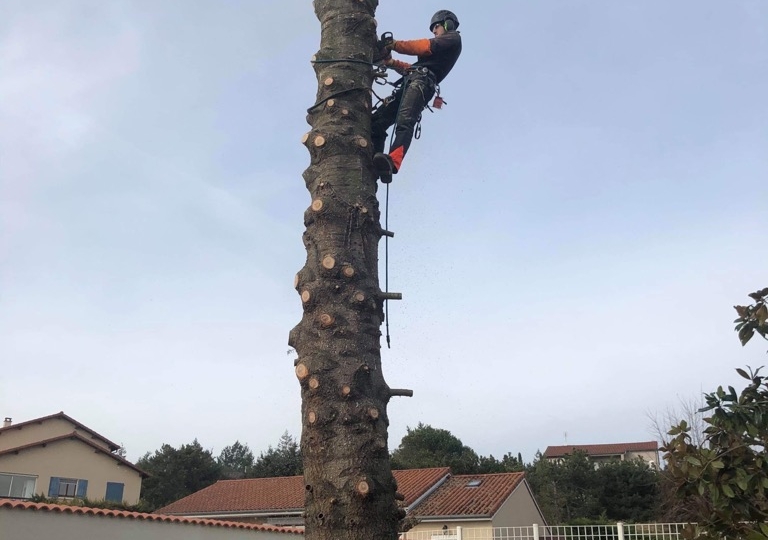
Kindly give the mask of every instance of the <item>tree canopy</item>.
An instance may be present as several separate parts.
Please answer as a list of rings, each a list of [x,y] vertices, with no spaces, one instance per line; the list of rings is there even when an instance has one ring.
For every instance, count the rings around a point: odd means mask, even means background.
[[[524,471],[525,467],[521,454],[514,455],[510,452],[506,453],[500,460],[491,455],[487,456],[480,456],[471,448],[463,444],[461,440],[455,436],[448,430],[436,428],[426,424],[420,423],[414,428],[407,427],[407,432],[397,449],[392,452],[392,465],[394,469],[405,469],[449,466],[454,474],[483,474]]]
[[[501,460],[496,459],[493,455],[485,456],[479,456],[477,468],[475,472],[479,474],[486,474],[506,472],[520,472],[525,470],[525,464],[520,453],[514,456],[510,451],[503,456]]]
[[[204,450],[196,438],[191,444],[181,445],[178,449],[168,444],[163,444],[161,448],[153,453],[148,452],[137,461],[137,465],[151,475],[142,482],[141,507],[152,511],[202,489],[221,479],[287,476],[302,475],[302,462],[299,446],[295,439],[286,431],[281,437],[276,448],[270,446],[255,459],[253,453],[247,444],[236,441],[222,450],[216,459],[210,450]]]
[[[186,496],[212,484],[220,478],[221,467],[213,456],[211,452],[203,449],[196,438],[191,444],[182,445],[177,449],[170,445],[165,444],[153,454],[147,453],[137,462],[137,466],[151,475],[142,482],[142,497],[152,510],[156,509]]]
[[[242,478],[250,474],[254,466],[254,456],[247,444],[243,444],[237,441],[233,444],[225,447],[221,452],[218,458],[218,462],[222,468],[222,476],[230,478]]]
[[[545,516],[550,524],[555,524],[609,521],[646,522],[655,520],[658,510],[659,476],[657,471],[641,460],[616,461],[600,464],[597,468],[585,453],[577,451],[557,461],[551,461],[538,454],[534,463],[527,468],[527,477]]]
[[[596,522],[601,520],[637,522],[654,520],[658,517],[659,474],[643,463],[631,461],[608,463],[596,468],[586,455],[578,452],[559,461],[547,461],[539,453],[533,463],[525,464],[520,454],[507,453],[500,459],[479,455],[449,431],[421,423],[414,428],[410,428],[393,454],[393,468],[419,468],[449,466],[454,474],[481,474],[524,471],[549,524]],[[167,444],[153,453],[147,453],[136,464],[152,475],[143,482],[142,507],[151,511],[198,491],[222,478],[244,478],[302,475],[301,451],[297,442],[286,430],[275,447],[270,446],[256,458],[247,444],[236,441],[222,450],[217,459],[196,440],[177,449]]]
[[[276,448],[269,446],[267,451],[260,454],[248,475],[250,477],[272,477],[301,475],[303,471],[301,451],[296,440],[286,431],[281,437]]]
[[[420,423],[414,428],[407,427],[407,433],[396,450],[391,455],[393,469],[410,469],[449,466],[454,474],[468,474],[477,472],[479,457],[472,449],[465,445],[448,430],[435,428],[429,425]]]
[[[768,378],[760,374],[761,368],[736,369],[740,376],[747,380],[747,386],[739,393],[730,385],[726,390],[722,386],[704,396],[706,406],[701,410],[709,415],[705,417],[704,441],[698,445],[691,437],[691,427],[683,420],[669,431],[670,440],[664,445],[668,476],[676,495],[688,512],[687,518],[698,523],[698,530],[690,526],[685,532],[686,537],[768,539],[768,457],[765,452],[768,441]],[[740,342],[744,345],[757,333],[765,339],[768,333],[766,300],[768,287],[749,295],[756,303],[748,306],[735,306],[738,316],[735,322]]]

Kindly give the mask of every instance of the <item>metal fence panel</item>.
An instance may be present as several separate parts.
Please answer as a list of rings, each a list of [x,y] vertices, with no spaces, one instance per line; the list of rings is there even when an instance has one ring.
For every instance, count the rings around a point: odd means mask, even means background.
[[[650,523],[648,524],[636,524],[624,525],[624,536],[626,540],[644,540],[648,539],[657,540],[680,540],[682,537],[682,532],[684,524],[680,523]]]
[[[620,540],[618,525],[581,525],[579,526],[549,526],[540,528],[540,538],[543,540]]]
[[[574,525],[552,526],[536,525],[517,527],[459,527],[452,529],[422,530],[410,531],[401,535],[401,540],[682,540],[683,523],[617,524],[607,525]]]

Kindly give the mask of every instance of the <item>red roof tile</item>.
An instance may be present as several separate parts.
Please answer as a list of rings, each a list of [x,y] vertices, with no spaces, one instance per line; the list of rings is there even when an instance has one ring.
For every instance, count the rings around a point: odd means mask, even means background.
[[[157,510],[158,513],[179,514],[200,514],[224,512],[246,512],[303,511],[305,492],[302,476],[265,478],[233,480],[221,480],[210,486]]]
[[[96,432],[69,416],[62,411],[54,414],[23,422],[0,428],[0,435],[11,430],[19,430],[34,423],[41,424],[46,420],[57,419],[62,419],[69,422],[78,428],[89,433],[94,437],[99,439],[105,443],[114,451],[119,449],[121,446],[113,442]]]
[[[303,534],[303,529],[294,527],[283,527],[260,524],[254,524],[207,519],[191,518],[114,510],[52,504],[37,503],[7,499],[0,499],[0,508],[6,508],[18,510],[25,510],[42,511],[122,518],[151,521],[189,524],[216,527],[245,529],[294,534]]]
[[[500,473],[498,474],[470,475],[460,475],[451,477],[445,482],[429,497],[423,502],[415,507],[412,512],[417,518],[459,516],[492,517],[517,487],[524,479],[524,473]]]
[[[442,467],[440,468],[410,469],[406,470],[394,470],[393,474],[398,486],[398,491],[404,495],[404,503],[406,507],[410,506],[442,480],[450,475],[450,467]]]
[[[44,447],[48,445],[67,440],[76,440],[85,444],[91,447],[95,450],[136,471],[144,478],[150,476],[146,472],[122,457],[110,451],[88,439],[76,432],[51,438],[3,450],[0,450],[0,455],[16,454],[22,451],[38,447]]]
[[[212,485],[162,508],[157,512],[169,514],[210,514],[243,512],[266,513],[302,513],[304,506],[305,489],[302,475],[290,477],[244,479],[238,480],[221,480]],[[449,467],[392,471],[398,485],[398,489],[405,497],[405,504],[409,506],[427,492],[441,480],[450,474]]]
[[[606,444],[578,445],[548,446],[544,454],[544,458],[551,458],[560,457],[571,454],[575,451],[582,451],[591,456],[622,455],[628,452],[658,451],[658,443],[655,441],[647,441],[645,442]]]

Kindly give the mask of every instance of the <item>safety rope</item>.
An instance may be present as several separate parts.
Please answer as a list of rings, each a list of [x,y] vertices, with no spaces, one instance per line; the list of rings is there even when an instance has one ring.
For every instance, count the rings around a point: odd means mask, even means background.
[[[385,299],[385,324],[387,348],[390,349],[391,347],[389,326],[388,303],[388,299]],[[388,236],[385,236],[385,292],[388,292]],[[385,209],[385,230],[388,230],[388,211],[389,189],[389,183],[386,184]]]
[[[384,302],[386,339],[387,347],[391,349],[389,326],[388,303],[388,297]],[[408,84],[409,74],[402,78],[402,84],[403,88],[402,93],[395,118],[399,118]],[[388,242],[389,236],[385,236],[385,292],[389,293],[388,284]],[[389,182],[386,185],[385,210],[385,230],[389,231],[388,222],[389,190]],[[397,122],[394,122],[390,135],[389,146],[391,149],[397,127]],[[419,137],[421,130],[421,112],[417,121]],[[423,89],[420,89],[423,96]],[[398,85],[390,83],[394,86]]]
[[[384,304],[385,310],[385,324],[387,348],[391,348],[389,326],[388,303],[388,298],[385,298]],[[389,236],[385,236],[385,293],[389,293],[388,284],[388,240]],[[389,231],[388,220],[389,182],[386,185],[385,208],[385,230]],[[403,104],[405,92],[407,88],[407,75],[402,81],[403,89],[395,119],[398,118]],[[397,122],[394,122],[390,135],[389,146],[391,149],[397,127]]]
[[[382,85],[388,84],[396,88],[398,84],[389,82],[386,78],[386,72],[389,67],[357,59],[327,59],[325,60],[312,60],[312,63],[330,63],[343,62],[363,64],[377,68],[374,74],[374,81]],[[368,90],[379,100],[373,107],[374,111],[384,100],[374,92],[372,88],[354,87],[334,93],[317,102],[306,111],[310,113],[315,109],[329,100],[349,92],[359,90]],[[391,348],[391,339],[389,327],[388,300],[386,297],[384,303],[385,321],[385,325],[387,348]],[[389,293],[388,282],[388,240],[389,236],[385,234],[385,292]],[[385,230],[389,231],[388,222],[389,190],[389,183],[386,184],[385,207]],[[392,130],[389,143],[390,147],[394,139],[397,124],[395,123]],[[403,102],[402,95],[397,110],[396,118],[399,116]],[[403,95],[407,84],[407,80],[403,80]],[[384,79],[380,83],[379,79]]]
[[[363,64],[371,66],[377,65],[368,61],[356,59],[323,59],[321,60],[315,59],[310,61],[313,63],[337,63],[342,62]]]
[[[355,87],[339,91],[332,94],[317,102],[312,106],[307,109],[307,112],[310,113],[315,109],[329,100],[337,97],[346,93],[359,90],[368,91],[370,90],[366,87]]]

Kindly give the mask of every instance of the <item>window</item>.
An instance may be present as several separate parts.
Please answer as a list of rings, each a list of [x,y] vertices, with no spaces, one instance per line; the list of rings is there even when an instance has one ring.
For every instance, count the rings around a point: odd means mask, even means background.
[[[59,482],[58,497],[75,497],[77,490],[77,479],[60,478]]]
[[[86,497],[88,481],[83,479],[52,477],[49,484],[48,497],[53,498],[65,497],[69,498],[73,497],[82,498]]]
[[[0,473],[0,497],[21,498],[31,498],[34,494],[35,490],[36,476],[9,474]]]
[[[115,502],[122,503],[123,499],[124,487],[124,483],[107,482],[105,500]]]

